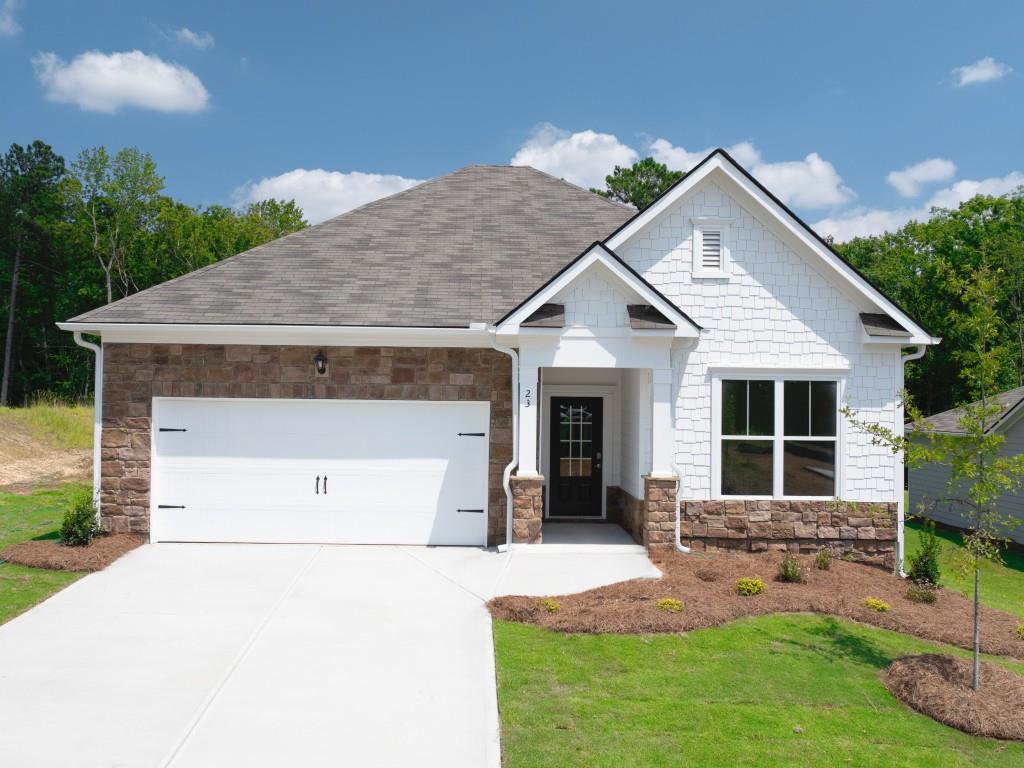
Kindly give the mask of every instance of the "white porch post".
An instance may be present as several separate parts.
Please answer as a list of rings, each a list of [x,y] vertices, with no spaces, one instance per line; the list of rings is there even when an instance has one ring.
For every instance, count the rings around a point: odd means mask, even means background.
[[[518,476],[538,476],[537,465],[538,443],[538,420],[539,394],[538,390],[539,366],[520,365],[519,424],[519,437]]]
[[[672,370],[668,368],[657,368],[652,370],[652,385],[651,389],[652,403],[652,461],[651,476],[656,477],[673,477],[672,458],[674,437],[673,432],[671,398]]]

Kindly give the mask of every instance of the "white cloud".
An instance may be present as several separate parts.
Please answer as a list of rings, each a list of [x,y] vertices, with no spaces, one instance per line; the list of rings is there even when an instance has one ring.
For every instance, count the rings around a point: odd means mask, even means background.
[[[630,166],[639,159],[637,152],[621,142],[614,135],[587,130],[571,134],[550,124],[545,123],[538,127],[511,159],[511,165],[519,166],[528,165],[586,188],[604,186],[605,177],[612,172],[615,166]]]
[[[410,188],[422,181],[395,175],[371,174],[359,172],[345,173],[320,169],[299,169],[248,183],[237,189],[233,196],[237,205],[272,198],[283,200],[294,199],[304,212],[306,220],[314,224],[375,200]]]
[[[163,61],[159,56],[135,51],[106,54],[95,50],[82,53],[68,63],[52,52],[37,54],[32,60],[38,80],[44,88],[46,96],[51,101],[74,104],[86,111],[113,113],[125,107],[135,107],[163,112],[198,112],[207,106],[209,94],[197,76],[185,67]]]
[[[954,86],[963,87],[974,84],[995,81],[1004,77],[1014,71],[1011,67],[995,60],[990,55],[971,64],[953,69],[952,74],[955,79]]]
[[[931,158],[907,167],[899,171],[891,171],[886,178],[888,183],[904,197],[915,197],[921,192],[923,187],[930,184],[949,180],[956,174],[956,167],[953,162],[942,158]]]
[[[205,50],[213,47],[215,42],[212,34],[208,32],[198,33],[186,27],[176,29],[174,34],[177,41],[181,44],[191,46],[201,50]]]
[[[0,36],[15,36],[21,32],[21,27],[15,18],[15,11],[19,9],[21,5],[20,0],[3,0],[0,3]]]
[[[850,201],[855,197],[852,191],[846,186],[832,164],[815,153],[808,154],[803,160],[776,162],[765,162],[756,148],[750,142],[741,142],[727,149],[731,156],[785,203],[806,208],[821,208],[839,205]],[[710,148],[699,152],[690,152],[681,147],[674,146],[665,139],[657,139],[648,146],[652,156],[672,169],[689,170],[712,151]]]
[[[1024,173],[1014,171],[1003,177],[993,177],[982,180],[961,180],[948,187],[936,191],[924,206],[901,208],[891,210],[856,208],[833,217],[823,219],[814,224],[814,229],[821,235],[831,235],[838,241],[846,241],[854,237],[874,235],[898,229],[911,220],[923,221],[929,218],[931,209],[936,207],[954,209],[963,202],[977,195],[999,196],[1009,193],[1024,184]]]

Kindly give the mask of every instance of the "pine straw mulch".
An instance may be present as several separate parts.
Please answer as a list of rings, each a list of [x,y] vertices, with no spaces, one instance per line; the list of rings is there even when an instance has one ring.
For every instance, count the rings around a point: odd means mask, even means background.
[[[894,696],[915,710],[949,726],[973,735],[1010,740],[1024,740],[1024,677],[996,665],[985,662],[981,663],[979,692],[970,687],[972,672],[971,660],[936,654],[926,654],[896,659],[882,674],[882,681]]]
[[[43,539],[26,541],[10,545],[0,552],[0,561],[4,561],[32,567],[54,570],[88,572],[102,570],[127,552],[146,542],[146,536],[135,534],[109,534],[96,536],[90,544],[83,546],[66,546],[56,539]]]
[[[834,559],[828,572],[815,569],[812,557],[798,557],[807,581],[802,584],[775,581],[781,554],[724,553],[704,556],[669,553],[655,560],[664,578],[627,581],[568,596],[554,597],[555,608],[533,597],[509,596],[496,598],[487,605],[494,619],[534,624],[566,633],[673,633],[721,625],[745,616],[779,613],[815,613],[830,614],[932,641],[970,649],[972,642],[973,604],[961,594],[942,588],[934,604],[917,604],[903,597],[910,583],[878,567]],[[1024,659],[1024,638],[1016,633],[1022,619],[998,610],[983,608],[981,643],[983,652]],[[742,577],[761,577],[767,586],[759,596],[743,597],[735,592],[735,581]],[[660,609],[655,603],[665,597],[683,601],[683,610],[677,613]],[[884,613],[865,607],[863,600],[868,597],[881,598],[891,607]]]

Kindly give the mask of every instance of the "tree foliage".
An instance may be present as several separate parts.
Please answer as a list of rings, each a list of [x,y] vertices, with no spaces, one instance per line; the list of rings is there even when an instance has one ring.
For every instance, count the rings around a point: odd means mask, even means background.
[[[670,170],[650,156],[628,167],[615,166],[613,172],[606,177],[606,190],[591,189],[597,194],[632,206],[640,210],[647,208],[654,200],[675,183],[685,176],[685,172]]]

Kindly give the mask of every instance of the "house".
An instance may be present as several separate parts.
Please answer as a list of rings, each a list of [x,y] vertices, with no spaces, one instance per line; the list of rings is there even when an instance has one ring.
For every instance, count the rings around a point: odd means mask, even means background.
[[[950,495],[948,490],[949,468],[938,464],[926,464],[909,470],[909,510],[911,514],[923,516],[948,525],[961,528],[968,527],[969,522],[958,505],[945,501]],[[1024,386],[1001,393],[994,398],[994,405],[998,405],[1000,410],[993,418],[985,434],[1001,434],[1005,439],[999,450],[1000,455],[1009,456],[1024,454]],[[1001,494],[997,502],[1001,514],[1022,521],[1018,525],[1005,531],[1007,537],[1024,545],[1024,497],[1018,492]],[[934,432],[962,436],[964,432],[960,422],[964,414],[963,408],[956,408],[927,417],[924,421]]]
[[[468,167],[74,318],[61,328],[102,337],[97,378],[102,404],[97,484],[105,528],[148,532],[153,541],[344,542],[470,545],[538,543],[552,520],[616,521],[648,548],[856,548],[892,559],[902,535],[901,461],[846,425],[837,410],[843,402],[894,430],[902,426],[903,350],[939,342],[851,266],[724,151],[716,150],[641,213],[527,167]]]

